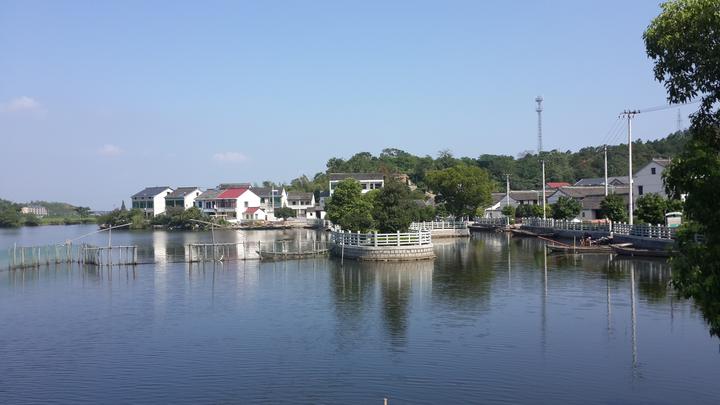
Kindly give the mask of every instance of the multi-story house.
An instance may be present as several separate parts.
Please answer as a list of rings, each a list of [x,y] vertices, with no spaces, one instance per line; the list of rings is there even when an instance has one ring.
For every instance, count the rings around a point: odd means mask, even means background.
[[[146,216],[158,216],[166,211],[165,197],[174,190],[167,186],[157,186],[155,187],[149,187],[131,196],[132,206],[133,209],[139,209],[143,211]]]
[[[166,209],[177,208],[181,208],[185,210],[194,206],[195,200],[201,193],[200,189],[196,187],[180,187],[168,194],[165,198]]]
[[[384,187],[385,182],[383,173],[331,173],[329,176],[329,186],[330,196],[333,193],[335,188],[340,181],[350,178],[357,180],[362,185],[362,193],[366,193],[372,190]]]

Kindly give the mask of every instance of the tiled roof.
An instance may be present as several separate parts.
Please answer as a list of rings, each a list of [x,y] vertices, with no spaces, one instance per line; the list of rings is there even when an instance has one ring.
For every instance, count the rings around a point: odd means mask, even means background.
[[[221,189],[242,188],[251,188],[251,184],[249,183],[222,183],[216,188]]]
[[[307,192],[289,192],[288,195],[287,199],[290,200],[311,200],[313,197],[313,193]]]
[[[605,199],[604,193],[603,195],[594,195],[585,197],[581,200],[582,208],[586,210],[599,210],[601,202]],[[629,200],[629,194],[625,193],[626,194],[619,194],[622,199],[627,204]]]
[[[260,197],[271,197],[273,189],[276,193],[275,197],[279,197],[282,193],[283,189],[282,187],[277,187],[273,188],[269,187],[251,187],[250,190]]]
[[[542,202],[542,191],[534,190],[515,190],[517,191],[510,190],[510,199],[516,202],[536,200]],[[504,200],[506,193],[491,193],[492,200],[492,204],[494,205]]]
[[[166,198],[180,198],[184,197],[189,194],[199,190],[198,187],[180,187],[175,190],[167,195]]]
[[[574,184],[576,186],[604,186],[604,177],[599,177],[597,178],[587,178],[581,179]],[[608,184],[621,185],[619,184],[625,185],[629,183],[627,176],[608,176]]]
[[[573,198],[580,199],[590,196],[604,196],[605,189],[604,186],[569,186],[560,188],[557,192],[561,192],[568,196]],[[626,186],[613,186],[609,188],[612,193],[621,194],[628,194],[630,189]]]
[[[564,182],[548,182],[546,185],[548,188],[555,189],[566,186],[570,186],[570,183]]]
[[[156,186],[154,187],[149,187],[131,196],[134,198],[135,197],[153,197],[169,189],[172,190],[170,187],[166,186]]]
[[[197,200],[211,200],[217,198],[217,196],[224,190],[212,189],[208,189],[199,196],[198,195]]]
[[[329,181],[338,181],[343,180],[348,178],[352,178],[359,181],[362,180],[383,180],[385,176],[381,173],[329,173]]]
[[[239,197],[243,194],[249,189],[245,188],[231,188],[229,189],[224,190],[216,197],[219,199],[235,199]]]
[[[250,207],[245,210],[245,213],[249,213],[250,214],[254,213],[259,210],[262,210],[262,208],[258,207]]]

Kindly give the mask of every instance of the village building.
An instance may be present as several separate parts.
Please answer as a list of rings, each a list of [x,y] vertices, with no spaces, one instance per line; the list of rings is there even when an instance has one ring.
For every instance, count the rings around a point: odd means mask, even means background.
[[[662,174],[664,170],[671,162],[669,159],[664,159],[654,158],[646,165],[637,171],[633,178],[633,198],[634,200],[650,193],[655,193],[667,199],[667,196],[662,178]]]
[[[243,214],[243,219],[251,221],[264,221],[268,219],[268,215],[265,209],[261,207],[248,207]]]
[[[249,208],[259,208],[260,204],[260,197],[248,188],[229,188],[225,189],[215,189],[207,190],[196,198],[196,206],[201,209],[204,213],[212,217],[224,219],[230,222],[239,222],[245,218],[244,215]],[[253,215],[256,211],[257,210],[253,210]]]
[[[22,207],[21,206],[21,210],[20,210],[22,214],[27,214],[34,215],[40,217],[44,217],[48,215],[48,211],[47,211],[46,207],[38,205],[30,205]]]
[[[547,199],[547,204],[556,204],[560,197],[566,197],[574,199],[581,203],[582,207],[581,211],[575,219],[578,220],[590,220],[603,219],[600,210],[600,204],[605,198],[605,186],[572,186],[562,187],[550,195]],[[624,198],[629,205],[629,186],[614,186],[609,189],[610,194],[617,194]]]
[[[567,186],[570,186],[571,184],[567,182],[547,182],[546,185],[546,189],[556,189]]]
[[[250,190],[260,197],[260,203],[259,207],[263,208],[266,213],[268,221],[276,219],[274,213],[275,209],[287,206],[288,202],[287,200],[288,194],[286,190],[282,187],[274,188],[276,187],[252,187]]]
[[[149,187],[131,196],[132,208],[141,210],[146,216],[158,216],[166,211],[165,197],[174,190],[167,186],[157,186],[155,187]]]
[[[201,193],[200,189],[197,187],[180,187],[168,194],[165,198],[166,209],[181,208],[186,210],[194,206],[195,200]]]
[[[542,204],[542,191],[534,190],[522,190],[512,191],[511,189],[509,199],[506,193],[492,193],[491,206],[484,210],[484,217],[489,218],[497,218],[504,217],[501,210],[507,205],[515,207],[525,204],[535,205]]]
[[[294,210],[297,218],[306,218],[307,210],[310,208],[314,209],[315,203],[314,193],[304,192],[288,192],[287,203],[288,207]]]
[[[366,193],[372,190],[384,187],[385,182],[383,173],[329,173],[329,186],[330,196],[333,192],[338,183],[346,179],[351,178],[360,182],[362,189],[362,193]]]

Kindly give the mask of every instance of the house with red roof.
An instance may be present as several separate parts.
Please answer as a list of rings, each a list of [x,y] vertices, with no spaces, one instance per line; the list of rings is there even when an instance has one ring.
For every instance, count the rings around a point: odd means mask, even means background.
[[[245,219],[256,219],[254,218],[246,218],[246,211],[251,210],[248,214],[252,216],[261,215],[256,208],[260,207],[260,197],[256,194],[248,187],[232,187],[207,190],[196,198],[195,205],[208,215],[217,218],[221,218],[231,222],[239,222]]]

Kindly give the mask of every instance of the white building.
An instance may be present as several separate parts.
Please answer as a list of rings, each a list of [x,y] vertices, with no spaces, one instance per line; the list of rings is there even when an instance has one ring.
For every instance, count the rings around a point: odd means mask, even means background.
[[[261,207],[248,207],[243,214],[243,219],[246,220],[253,221],[257,220],[260,221],[264,221],[268,219],[267,213],[265,209]]]
[[[510,190],[510,199],[506,198],[506,193],[492,193],[492,205],[484,210],[484,217],[489,218],[497,218],[504,217],[501,210],[507,205],[515,207],[526,204],[533,205],[542,204],[542,191],[532,190],[520,190],[514,191]]]
[[[566,197],[574,199],[581,203],[582,208],[581,211],[575,219],[587,221],[599,219],[603,219],[600,208],[600,204],[605,198],[605,186],[569,186],[567,187],[561,187],[547,198],[547,204],[556,204],[560,197]],[[609,188],[609,194],[619,194],[629,205],[629,189],[627,185],[623,186],[615,186],[611,185]]]
[[[330,196],[333,192],[338,183],[346,179],[351,178],[357,180],[362,185],[362,193],[366,193],[372,190],[384,187],[385,182],[383,173],[329,173],[329,184]]]
[[[167,186],[159,186],[157,187],[149,187],[131,196],[132,204],[132,208],[142,210],[147,215],[158,216],[166,211],[165,197],[174,190]]]
[[[670,159],[651,159],[653,160],[636,172],[633,177],[633,200],[634,200],[648,193],[655,193],[665,198],[667,198],[662,178],[662,174],[665,168],[670,163]]]
[[[168,194],[165,198],[166,209],[179,208],[186,210],[194,206],[195,200],[201,193],[200,189],[196,187],[180,187]]]
[[[24,214],[31,214],[39,217],[43,217],[48,215],[48,211],[47,210],[44,206],[36,205],[28,205],[30,206],[25,206],[21,208],[21,213]]]
[[[245,218],[244,214],[250,208],[256,208],[260,206],[260,197],[248,188],[228,188],[226,189],[215,189],[207,190],[196,198],[195,205],[208,215],[217,218],[221,218],[231,222],[238,222]]]
[[[315,203],[314,193],[304,192],[289,192],[287,197],[288,207],[294,210],[297,218],[302,218],[306,217],[307,209],[314,209]]]
[[[260,203],[259,207],[265,211],[267,220],[276,220],[274,213],[275,209],[287,206],[288,202],[287,198],[288,194],[284,188],[264,187],[251,187],[251,191],[260,197]]]

